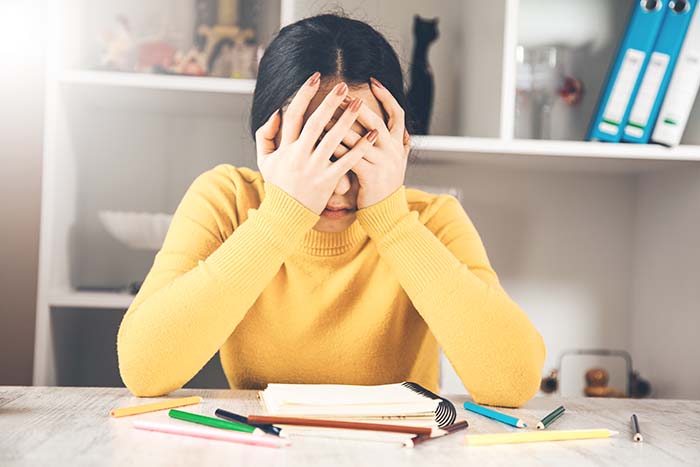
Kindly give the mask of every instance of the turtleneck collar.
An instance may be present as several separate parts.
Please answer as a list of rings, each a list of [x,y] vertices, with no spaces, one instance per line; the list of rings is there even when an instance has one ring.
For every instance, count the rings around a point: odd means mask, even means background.
[[[300,250],[308,254],[316,256],[333,256],[342,254],[348,251],[355,246],[369,239],[368,235],[357,219],[345,230],[338,232],[328,232],[318,231],[313,228],[307,232],[300,246]]]

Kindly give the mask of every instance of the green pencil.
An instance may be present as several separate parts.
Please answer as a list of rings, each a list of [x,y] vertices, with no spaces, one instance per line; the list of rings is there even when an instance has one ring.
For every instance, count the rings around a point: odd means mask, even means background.
[[[178,419],[211,427],[256,434],[264,434],[264,432],[258,428],[246,424],[230,421],[220,419],[174,409],[169,410],[169,416],[172,418]]]
[[[564,406],[559,406],[559,407],[543,418],[537,425],[537,429],[542,430],[546,428],[563,414],[565,410]]]

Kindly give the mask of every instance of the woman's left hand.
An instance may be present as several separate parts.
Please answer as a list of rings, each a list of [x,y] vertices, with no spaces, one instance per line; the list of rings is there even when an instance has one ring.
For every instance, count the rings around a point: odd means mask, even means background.
[[[375,144],[369,148],[368,152],[351,169],[357,176],[360,186],[357,201],[357,208],[361,209],[375,204],[387,198],[404,184],[408,155],[410,148],[410,140],[405,129],[405,113],[391,93],[376,80],[372,78],[371,90],[383,107],[389,118],[388,124],[365,104],[361,106],[357,119],[360,124],[368,130],[377,129],[378,135]],[[351,130],[343,142],[353,147],[362,136]]]

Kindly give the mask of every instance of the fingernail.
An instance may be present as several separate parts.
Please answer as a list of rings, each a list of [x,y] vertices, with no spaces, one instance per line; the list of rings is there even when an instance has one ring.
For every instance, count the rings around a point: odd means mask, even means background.
[[[367,135],[367,139],[370,143],[374,143],[377,138],[378,134],[378,130],[374,129],[372,129]]]
[[[347,96],[343,99],[343,103],[347,104],[351,102],[354,99],[348,95],[349,96]]]
[[[370,78],[370,79],[372,83],[376,85],[378,87],[382,89],[384,89],[384,87],[378,80],[373,77]]]
[[[342,82],[337,85],[336,86],[336,94],[340,96],[341,95],[342,95],[346,92],[347,88],[347,84],[344,82]]]
[[[358,98],[353,101],[353,102],[350,106],[351,111],[355,112],[359,111],[360,108],[362,104],[362,99]]]
[[[320,76],[320,72],[316,71],[315,73],[311,75],[311,76],[308,80],[308,85],[312,86],[319,82]]]

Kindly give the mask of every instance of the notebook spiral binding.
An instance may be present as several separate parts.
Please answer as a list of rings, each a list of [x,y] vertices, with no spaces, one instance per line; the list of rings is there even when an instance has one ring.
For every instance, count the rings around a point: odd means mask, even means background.
[[[454,405],[449,400],[437,395],[418,384],[413,382],[404,382],[401,384],[415,392],[432,399],[439,399],[440,401],[438,406],[436,409],[436,420],[440,429],[455,422],[457,414]]]

